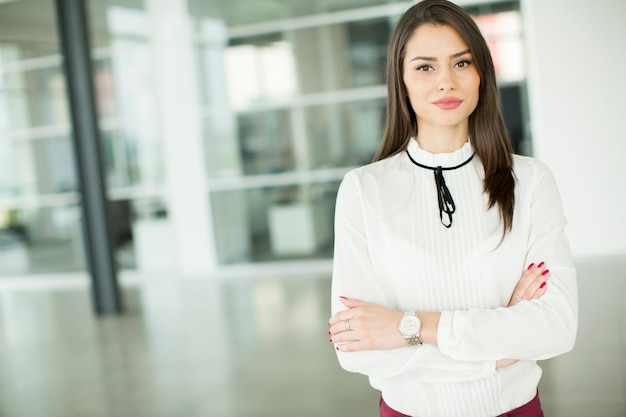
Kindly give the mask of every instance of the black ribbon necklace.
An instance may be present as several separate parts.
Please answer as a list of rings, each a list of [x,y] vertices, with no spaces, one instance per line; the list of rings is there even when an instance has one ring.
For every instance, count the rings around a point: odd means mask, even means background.
[[[445,182],[443,175],[443,171],[455,170],[464,166],[472,160],[475,154],[474,152],[466,161],[456,166],[450,167],[443,167],[441,166],[433,167],[421,164],[413,159],[407,148],[406,152],[412,163],[422,168],[428,169],[434,171],[434,177],[437,190],[440,219],[442,224],[447,228],[450,228],[452,224],[452,215],[455,211],[456,207],[451,194]],[[444,212],[447,217],[447,223],[444,219]]]

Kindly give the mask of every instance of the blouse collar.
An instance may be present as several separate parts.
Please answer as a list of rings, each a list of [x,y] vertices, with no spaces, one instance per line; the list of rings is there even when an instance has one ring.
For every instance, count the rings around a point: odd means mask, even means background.
[[[421,148],[416,140],[413,136],[408,143],[407,150],[411,157],[416,161],[421,164],[433,167],[441,166],[442,167],[449,167],[458,165],[464,162],[471,157],[474,152],[473,148],[469,140],[460,148],[450,153],[441,153],[433,154]]]

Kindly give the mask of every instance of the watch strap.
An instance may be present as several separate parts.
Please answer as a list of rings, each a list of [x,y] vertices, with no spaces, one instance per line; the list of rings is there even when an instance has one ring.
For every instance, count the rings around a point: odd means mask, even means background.
[[[404,337],[406,341],[409,346],[418,346],[422,344],[422,343],[419,338],[419,332],[418,334],[410,336],[404,336]]]

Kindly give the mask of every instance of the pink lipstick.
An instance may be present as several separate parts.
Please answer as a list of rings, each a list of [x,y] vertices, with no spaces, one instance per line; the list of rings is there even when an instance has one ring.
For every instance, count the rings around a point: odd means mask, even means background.
[[[440,99],[433,102],[431,103],[443,110],[452,110],[457,108],[462,104],[463,100],[453,97],[447,97]]]

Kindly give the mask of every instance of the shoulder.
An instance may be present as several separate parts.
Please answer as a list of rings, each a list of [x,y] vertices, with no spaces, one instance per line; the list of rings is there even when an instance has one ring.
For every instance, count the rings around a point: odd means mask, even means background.
[[[349,171],[345,176],[340,186],[338,197],[338,201],[353,200],[358,200],[365,210],[376,212],[386,211],[402,204],[410,197],[413,178],[410,171],[407,167],[407,161],[404,151],[386,158]]]
[[[384,184],[390,181],[393,181],[399,178],[406,177],[406,165],[404,160],[405,156],[404,151],[387,158],[356,168],[348,172],[344,178],[343,183],[356,183],[362,188],[366,190],[371,190],[379,188]]]
[[[521,190],[533,193],[539,189],[550,190],[553,192],[558,192],[558,188],[555,179],[549,166],[540,160],[532,157],[518,155],[514,155],[513,160],[513,170],[516,181]]]
[[[545,177],[553,177],[550,168],[543,162],[533,157],[524,156],[515,154],[517,155],[513,155],[513,171],[516,178],[519,182],[528,183],[528,182],[533,183],[540,181]]]
[[[396,154],[390,156],[384,159],[367,164],[354,169],[349,172],[353,172],[357,175],[366,175],[375,176],[380,175],[391,170],[402,169],[400,168],[404,165],[403,162],[406,153],[403,151]]]

